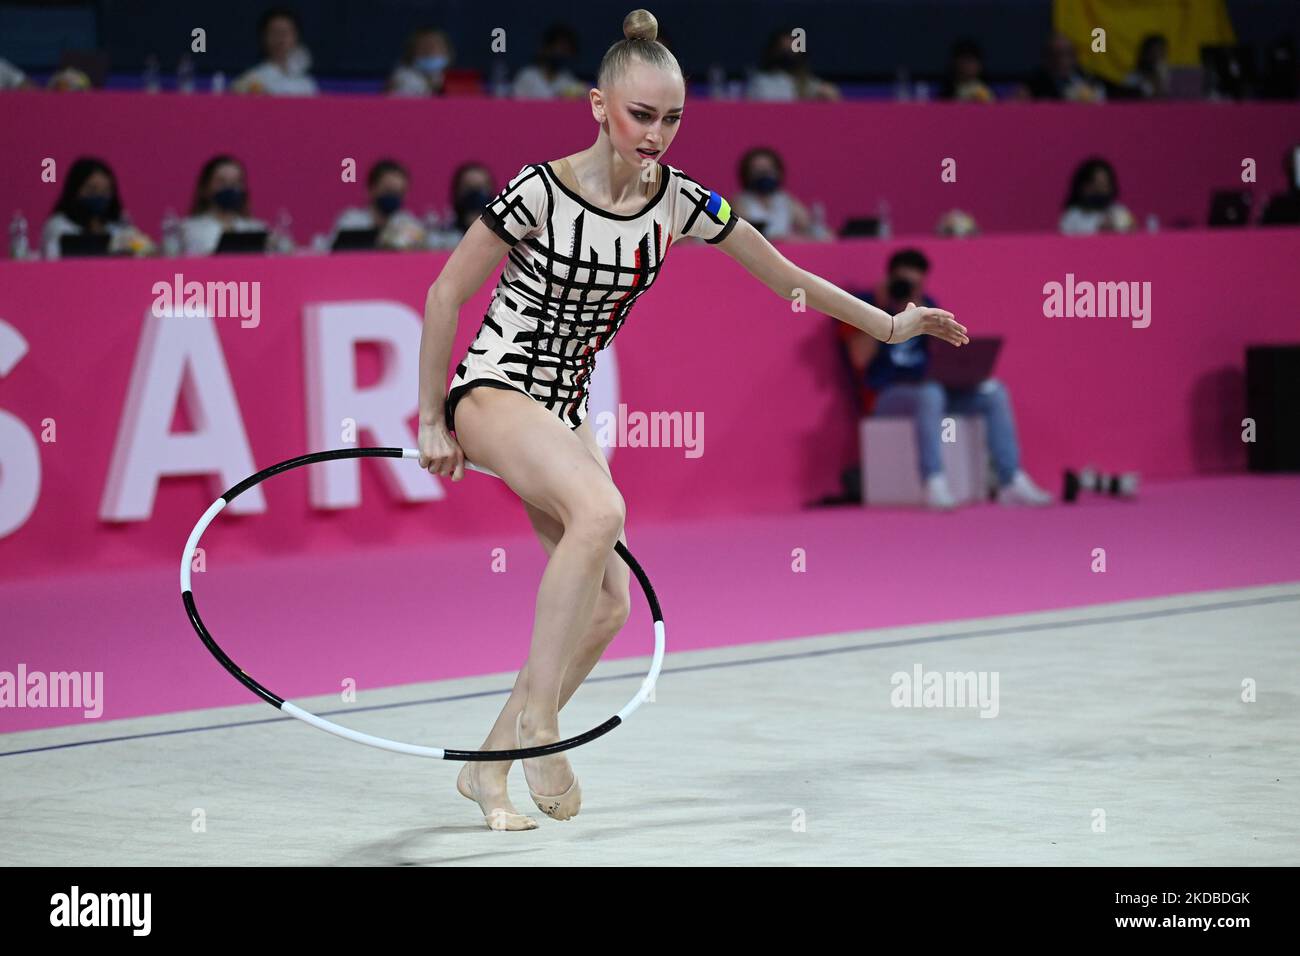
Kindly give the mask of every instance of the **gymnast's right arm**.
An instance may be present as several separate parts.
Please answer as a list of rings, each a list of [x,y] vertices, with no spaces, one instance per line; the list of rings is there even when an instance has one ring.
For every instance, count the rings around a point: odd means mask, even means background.
[[[444,417],[444,405],[450,354],[458,322],[459,309],[481,288],[509,249],[509,245],[479,219],[475,219],[427,292],[419,361],[419,464],[432,474],[461,480],[464,470],[464,454],[454,436],[448,431]]]

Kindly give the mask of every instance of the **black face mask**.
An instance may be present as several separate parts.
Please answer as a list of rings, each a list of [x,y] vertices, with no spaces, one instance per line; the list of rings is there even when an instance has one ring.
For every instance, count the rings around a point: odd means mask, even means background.
[[[777,176],[770,174],[764,174],[754,177],[752,177],[747,184],[747,188],[761,195],[768,195],[778,190],[781,185],[781,180]]]
[[[889,293],[893,300],[900,302],[908,300],[913,295],[913,285],[909,280],[901,278],[895,278],[890,281],[888,288]]]
[[[1109,194],[1088,194],[1081,197],[1079,203],[1082,208],[1090,210],[1105,210],[1111,203],[1113,197]]]
[[[105,216],[111,203],[111,197],[102,195],[77,196],[76,205],[79,212],[86,220],[101,219]]]

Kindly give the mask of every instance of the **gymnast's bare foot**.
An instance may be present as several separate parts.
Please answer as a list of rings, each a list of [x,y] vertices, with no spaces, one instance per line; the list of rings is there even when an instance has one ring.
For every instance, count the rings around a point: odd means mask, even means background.
[[[463,796],[477,802],[484,815],[486,825],[492,830],[524,830],[537,828],[538,824],[533,818],[517,812],[509,798],[506,783],[510,762],[491,762],[467,761],[458,776],[457,789]]]

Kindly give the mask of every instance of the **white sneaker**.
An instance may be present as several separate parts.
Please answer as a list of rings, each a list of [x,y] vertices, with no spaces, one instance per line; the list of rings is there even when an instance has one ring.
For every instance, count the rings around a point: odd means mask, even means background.
[[[929,508],[939,510],[949,510],[956,507],[957,503],[950,491],[943,473],[939,472],[929,477],[926,482],[926,504]]]
[[[1053,497],[1047,492],[1037,486],[1023,470],[1018,470],[1009,483],[998,490],[997,497],[1000,504],[1007,505],[1019,505],[1042,506],[1053,503]]]

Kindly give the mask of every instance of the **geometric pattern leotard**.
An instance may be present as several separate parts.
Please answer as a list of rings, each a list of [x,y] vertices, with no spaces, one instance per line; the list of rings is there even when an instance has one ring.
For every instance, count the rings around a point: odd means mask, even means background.
[[[551,163],[526,165],[485,207],[479,218],[512,247],[477,334],[450,382],[445,408],[447,427],[453,431],[455,402],[470,388],[481,385],[516,389],[529,395],[574,429],[587,417],[590,381],[598,353],[612,342],[638,298],[655,283],[673,239],[690,235],[714,244],[727,237],[738,219],[726,200],[674,167],[660,163],[658,187],[639,212],[620,216],[593,206],[562,181]]]

